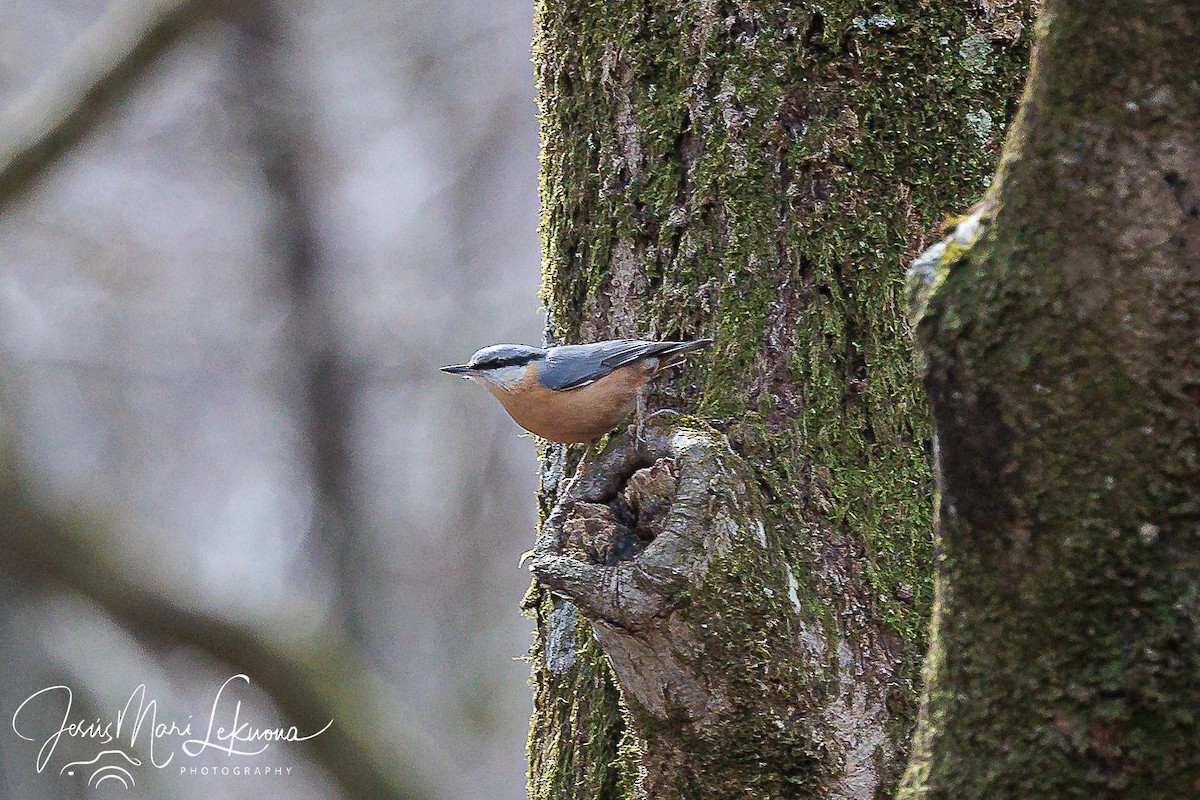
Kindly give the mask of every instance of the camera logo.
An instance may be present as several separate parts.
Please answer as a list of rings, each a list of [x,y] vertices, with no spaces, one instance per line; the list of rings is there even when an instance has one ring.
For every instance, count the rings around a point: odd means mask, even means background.
[[[119,750],[105,750],[89,761],[79,761],[68,763],[60,770],[60,774],[73,775],[78,771],[90,772],[87,783],[87,787],[98,787],[107,781],[115,781],[125,788],[130,790],[134,785],[134,779],[132,773],[119,763],[113,764],[99,764],[107,756],[118,756],[124,759],[130,766],[141,766],[141,761]],[[119,761],[114,757],[112,761]]]

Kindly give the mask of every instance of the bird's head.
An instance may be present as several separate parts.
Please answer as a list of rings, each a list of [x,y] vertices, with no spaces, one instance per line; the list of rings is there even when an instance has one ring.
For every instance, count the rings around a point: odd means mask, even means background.
[[[483,348],[474,353],[466,364],[445,366],[442,371],[485,382],[503,388],[513,385],[525,375],[528,365],[545,358],[547,352],[540,348],[517,344],[498,344]]]

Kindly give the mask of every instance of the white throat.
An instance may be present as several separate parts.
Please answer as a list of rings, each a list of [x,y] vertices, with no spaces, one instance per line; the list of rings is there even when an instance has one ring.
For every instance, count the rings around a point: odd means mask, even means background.
[[[491,369],[477,376],[473,376],[492,383],[504,389],[508,389],[516,384],[525,374],[527,367],[526,365],[513,365]]]

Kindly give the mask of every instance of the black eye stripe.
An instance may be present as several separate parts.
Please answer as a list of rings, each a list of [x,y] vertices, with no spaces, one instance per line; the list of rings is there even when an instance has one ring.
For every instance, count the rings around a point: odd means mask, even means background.
[[[532,355],[520,355],[498,359],[494,359],[473,365],[473,368],[484,370],[523,365],[528,363],[536,356]]]

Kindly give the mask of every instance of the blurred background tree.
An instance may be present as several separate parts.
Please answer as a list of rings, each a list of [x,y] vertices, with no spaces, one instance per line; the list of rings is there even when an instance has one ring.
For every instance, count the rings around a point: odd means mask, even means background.
[[[110,715],[142,681],[172,716],[201,715],[232,668],[247,668],[259,687],[248,702],[260,720],[336,721],[329,735],[275,753],[295,769],[269,784],[154,772],[129,797],[335,797],[339,792],[323,757],[356,793],[472,798],[523,793],[529,626],[516,609],[528,579],[515,563],[533,536],[535,455],[495,405],[435,371],[487,342],[539,340],[536,128],[529,54],[532,9],[525,3],[213,3],[12,0],[0,11],[0,377],[0,413],[6,446],[0,706],[8,716],[27,695],[54,682],[72,684],[83,716]],[[0,735],[0,786],[12,798],[90,796],[80,780],[34,772],[30,744]],[[382,735],[352,748],[339,735],[372,728]]]

